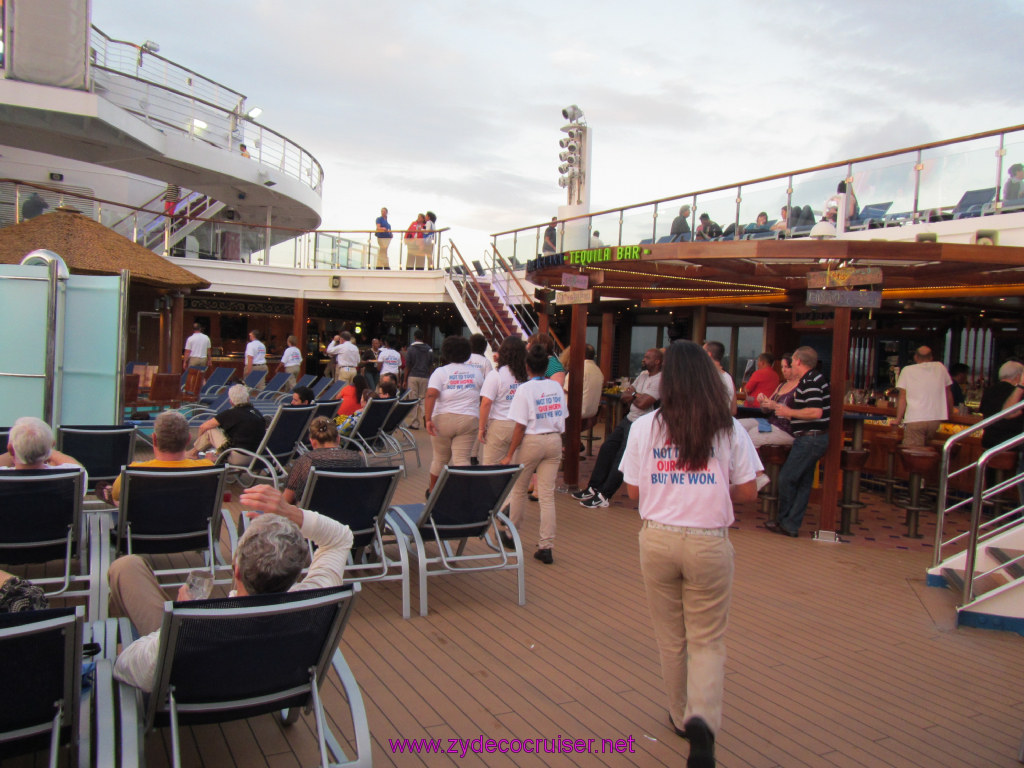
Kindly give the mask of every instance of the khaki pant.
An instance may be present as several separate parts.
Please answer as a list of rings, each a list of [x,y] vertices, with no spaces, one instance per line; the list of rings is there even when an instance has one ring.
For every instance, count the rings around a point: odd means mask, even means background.
[[[347,367],[337,366],[335,371],[336,379],[339,381],[343,381],[347,383],[351,383],[357,373],[357,369],[354,367]]]
[[[562,433],[547,433],[536,435],[525,435],[516,454],[516,462],[525,466],[513,488],[510,498],[510,520],[519,529],[525,516],[528,489],[533,472],[537,474],[536,494],[539,500],[540,512],[540,522],[538,544],[539,549],[552,549],[556,533],[555,485],[562,454]]]
[[[117,559],[109,566],[107,578],[110,586],[111,610],[114,616],[124,616],[128,618],[141,636],[147,635],[161,628],[164,602],[169,599],[160,586],[150,566],[138,555],[129,555]]]
[[[925,421],[904,423],[904,436],[902,441],[902,445],[909,446],[925,446],[928,440],[936,433],[942,422],[937,421]]]
[[[670,716],[677,727],[682,727],[690,717],[702,717],[714,733],[721,728],[726,651],[724,637],[727,624],[734,567],[734,551],[729,539],[646,527],[640,531],[640,561],[655,637],[659,648],[663,678],[668,696]]]
[[[198,453],[212,449],[220,452],[222,448],[229,440],[223,430],[219,427],[214,427],[198,436],[195,442],[194,448]],[[233,452],[228,458],[228,464],[243,465],[249,463],[249,458],[242,454]]]
[[[507,453],[509,447],[516,422],[509,420],[492,420],[488,422],[481,460],[484,465],[491,465],[498,464]]]
[[[388,248],[393,238],[382,238],[378,237],[377,239],[378,249],[376,259],[375,268],[380,269],[390,269],[388,254]]]
[[[424,269],[426,262],[426,253],[424,249],[424,245],[422,239],[410,239],[405,241],[407,254],[406,257],[406,269]]]
[[[415,427],[420,427],[424,414],[424,406],[423,402],[426,395],[427,387],[429,379],[424,377],[408,377],[407,384],[411,393],[419,402],[414,411],[411,424]]]
[[[469,466],[471,451],[478,427],[478,417],[451,413],[434,414],[433,420],[438,432],[438,436],[431,436],[432,450],[433,454],[430,469],[431,476],[438,476],[445,465],[458,466]]]

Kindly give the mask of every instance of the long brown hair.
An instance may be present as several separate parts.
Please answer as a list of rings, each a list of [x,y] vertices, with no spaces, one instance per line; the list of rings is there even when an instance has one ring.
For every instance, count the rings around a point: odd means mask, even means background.
[[[656,417],[665,426],[671,441],[678,449],[677,466],[695,470],[705,469],[711,456],[713,440],[718,433],[732,428],[733,422],[721,378],[710,358],[701,346],[689,341],[679,340],[671,344],[664,356],[660,388],[661,407]]]

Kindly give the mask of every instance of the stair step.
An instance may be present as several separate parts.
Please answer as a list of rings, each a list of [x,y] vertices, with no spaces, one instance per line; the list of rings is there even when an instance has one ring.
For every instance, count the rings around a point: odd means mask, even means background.
[[[974,578],[974,596],[980,596],[1005,584],[1009,580],[997,573],[980,578]],[[950,588],[957,593],[962,593],[964,586],[964,570],[949,568],[942,568],[941,572]]]
[[[987,553],[999,562],[1005,564],[1017,558],[1024,556],[1024,550],[1018,550],[1008,549],[1000,547],[991,546],[986,548]],[[1024,577],[1024,562],[1018,562],[1005,566],[1005,570],[1012,579],[1018,579]]]

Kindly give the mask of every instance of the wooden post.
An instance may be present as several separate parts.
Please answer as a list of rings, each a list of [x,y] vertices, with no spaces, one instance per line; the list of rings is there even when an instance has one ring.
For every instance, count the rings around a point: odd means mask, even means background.
[[[851,310],[845,307],[836,307],[834,317],[830,388],[831,392],[830,402],[829,445],[824,461],[824,476],[822,486],[819,527],[819,535],[823,534],[823,540],[827,540],[834,535],[838,506],[841,453],[843,449],[843,422],[842,413],[847,375],[850,342]]]
[[[589,304],[573,304],[571,315],[569,374],[569,388],[567,401],[568,413],[564,443],[564,455],[563,478],[566,485],[576,487],[579,481],[579,448],[582,423],[581,417],[587,320]]]
[[[614,313],[609,311],[602,312],[601,336],[600,341],[599,366],[603,374],[606,382],[612,379],[611,372],[614,344]]]
[[[301,377],[306,371],[306,301],[304,297],[297,297],[294,303],[292,333],[296,338],[298,347],[303,353],[299,373]]]
[[[705,340],[707,328],[707,306],[700,306],[695,309],[693,313],[691,340],[698,344],[702,344]]]
[[[170,371],[175,372],[180,371],[184,346],[184,308],[183,295],[180,291],[174,294],[171,308],[170,339],[169,361],[171,366]]]

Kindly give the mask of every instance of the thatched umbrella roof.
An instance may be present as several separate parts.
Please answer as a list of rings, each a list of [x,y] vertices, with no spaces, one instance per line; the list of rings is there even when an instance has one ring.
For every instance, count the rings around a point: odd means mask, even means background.
[[[72,209],[60,208],[55,211],[0,230],[0,263],[19,263],[29,253],[38,249],[47,249],[61,256],[72,274],[115,275],[128,268],[132,282],[164,289],[202,289],[210,286],[209,282],[95,221]]]

